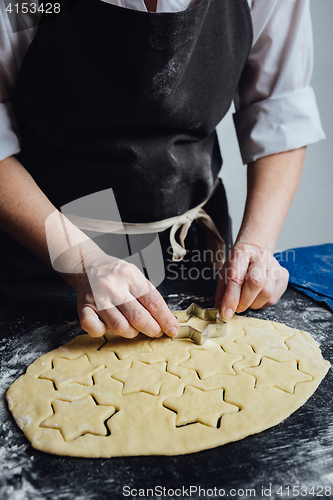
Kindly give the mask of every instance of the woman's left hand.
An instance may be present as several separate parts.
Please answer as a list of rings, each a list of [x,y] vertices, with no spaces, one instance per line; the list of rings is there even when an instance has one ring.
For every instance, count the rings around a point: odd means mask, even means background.
[[[282,267],[270,252],[252,244],[236,243],[222,269],[219,277],[217,290],[215,300],[215,307],[221,308],[221,315],[229,320],[235,312],[239,313],[244,311],[249,308],[256,309],[263,309],[273,305],[277,302],[287,288],[289,275],[288,271]]]

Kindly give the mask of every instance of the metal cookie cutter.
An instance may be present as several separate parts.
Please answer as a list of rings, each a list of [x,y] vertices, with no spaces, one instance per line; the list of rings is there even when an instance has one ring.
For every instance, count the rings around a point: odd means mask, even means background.
[[[172,311],[179,323],[185,323],[189,321],[192,316],[196,317],[202,320],[209,321],[214,320],[216,323],[208,325],[202,332],[189,325],[180,325],[179,330],[176,336],[172,337],[172,340],[177,339],[189,339],[199,345],[203,345],[209,338],[226,337],[227,329],[227,323],[221,316],[218,308],[205,309],[196,304],[192,303],[185,311]]]

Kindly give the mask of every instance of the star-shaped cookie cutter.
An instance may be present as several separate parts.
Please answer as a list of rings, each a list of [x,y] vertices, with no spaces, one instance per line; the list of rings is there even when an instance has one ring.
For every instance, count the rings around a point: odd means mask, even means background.
[[[199,345],[203,345],[209,338],[225,337],[227,333],[227,322],[222,317],[218,308],[205,309],[196,304],[192,303],[186,310],[176,311],[172,311],[179,323],[187,323],[192,316],[196,317],[202,320],[209,321],[214,320],[216,323],[208,325],[202,332],[189,325],[180,325],[179,330],[176,336],[172,337],[172,340],[177,339],[189,339]]]

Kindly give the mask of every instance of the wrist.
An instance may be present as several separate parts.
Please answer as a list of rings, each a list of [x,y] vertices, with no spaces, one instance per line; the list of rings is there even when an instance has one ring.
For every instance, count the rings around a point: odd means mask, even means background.
[[[77,292],[83,287],[89,286],[90,279],[96,279],[97,276],[102,276],[106,271],[110,272],[110,265],[113,269],[119,262],[123,262],[122,260],[107,254],[96,244],[92,240],[88,240],[81,244],[76,249],[72,248],[71,251],[74,255],[69,254],[60,256],[62,268],[58,270],[59,275]]]
[[[53,263],[53,269],[77,292],[78,287],[83,281],[87,282],[89,272],[92,268],[96,268],[103,264],[105,261],[106,254],[92,240],[88,240],[77,245],[62,253]]]
[[[264,234],[253,234],[247,231],[245,232],[240,231],[236,239],[234,246],[243,245],[250,245],[256,247],[261,250],[266,251],[272,254],[274,254],[275,247],[277,238],[269,237],[263,233]]]

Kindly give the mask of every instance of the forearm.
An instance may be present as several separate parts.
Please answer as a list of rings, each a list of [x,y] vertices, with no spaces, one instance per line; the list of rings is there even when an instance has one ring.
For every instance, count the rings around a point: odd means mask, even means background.
[[[216,307],[220,307],[224,318],[231,318],[234,312],[242,312],[248,308],[258,309],[274,305],[284,292],[288,283],[288,272],[282,268],[272,255],[281,229],[295,194],[301,174],[305,152],[304,148],[262,158],[248,166],[248,190],[246,204],[242,224],[233,249],[227,259],[221,272],[216,295]]]
[[[248,243],[273,252],[279,235],[297,189],[302,170],[306,147],[295,150],[281,153],[262,158],[253,163],[248,165],[247,199],[243,219],[236,243]]]
[[[48,265],[51,266],[49,250],[51,244],[54,255],[60,255],[68,250],[68,233],[73,248],[82,242],[89,240],[80,230],[66,220],[67,235],[65,234],[63,224],[58,211],[41,190],[31,176],[15,157],[8,157],[0,162],[0,228],[6,232]],[[72,256],[67,252],[67,259],[66,263],[68,273],[78,265],[78,252],[73,252]],[[46,232],[46,223],[48,219],[48,236]],[[97,246],[91,242],[92,245]]]
[[[78,295],[78,312],[82,328],[94,336],[101,336],[110,328],[119,335],[131,338],[141,332],[153,337],[162,335],[162,331],[171,336],[178,332],[178,322],[157,290],[152,286],[141,272],[134,265],[107,255],[89,238],[60,214],[37,185],[30,175],[14,157],[10,157],[0,162],[0,227],[37,256],[48,265],[53,265],[67,282],[75,289]],[[53,264],[54,258],[59,256],[57,266]]]

